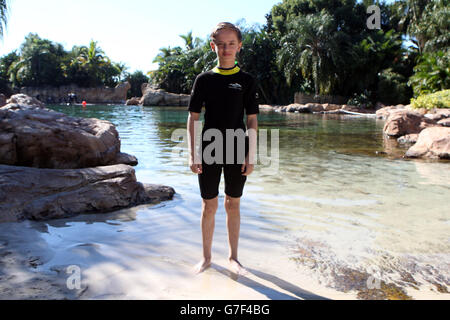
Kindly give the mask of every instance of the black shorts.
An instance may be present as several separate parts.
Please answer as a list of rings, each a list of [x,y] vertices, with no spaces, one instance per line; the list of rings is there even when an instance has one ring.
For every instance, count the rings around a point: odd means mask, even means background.
[[[242,196],[243,191],[247,176],[243,175],[242,169],[242,161],[238,164],[235,157],[235,162],[231,164],[224,163],[220,164],[215,163],[211,164],[206,164],[204,160],[202,162],[202,173],[198,175],[201,197],[204,199],[212,199],[219,195],[219,187],[222,171],[224,172],[225,190],[226,195],[237,198]],[[248,137],[245,138],[245,155],[248,155]],[[237,153],[235,148],[235,150],[235,156]],[[226,157],[224,150],[224,158]]]

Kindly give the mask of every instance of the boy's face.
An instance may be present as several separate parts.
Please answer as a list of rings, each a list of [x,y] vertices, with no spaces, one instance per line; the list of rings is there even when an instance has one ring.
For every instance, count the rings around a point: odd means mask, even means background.
[[[242,46],[242,42],[239,42],[236,32],[228,29],[223,29],[217,34],[215,42],[211,41],[210,43],[212,51],[215,51],[221,63],[230,64],[234,65],[237,52],[239,52]]]

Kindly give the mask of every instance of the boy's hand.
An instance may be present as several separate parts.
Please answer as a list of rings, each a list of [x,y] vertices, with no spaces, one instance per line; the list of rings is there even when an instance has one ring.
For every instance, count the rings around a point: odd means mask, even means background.
[[[193,162],[195,161],[190,161],[189,164],[191,171],[196,174],[201,174],[202,172],[202,164],[197,164]]]
[[[251,174],[253,172],[254,168],[254,164],[250,164],[248,158],[249,157],[246,157],[245,162],[242,164],[241,169],[242,175],[247,176]]]

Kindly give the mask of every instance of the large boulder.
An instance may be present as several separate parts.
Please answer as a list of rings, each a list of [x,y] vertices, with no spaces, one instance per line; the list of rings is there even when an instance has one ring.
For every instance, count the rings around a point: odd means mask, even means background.
[[[0,163],[3,164],[44,168],[57,168],[61,169],[94,167],[122,163],[134,165],[138,162],[135,157],[120,153],[120,141],[117,130],[111,122],[92,118],[83,118],[73,117],[45,108],[43,104],[35,99],[20,94],[11,97],[8,104],[0,108]]]
[[[412,158],[416,158],[420,157],[427,158],[431,158],[450,159],[450,127],[431,127],[425,129],[420,132],[417,142],[406,152],[405,157]]]
[[[19,93],[21,94],[16,94],[12,96],[7,100],[7,104],[17,104],[21,105],[32,106],[36,108],[45,108],[45,107],[44,103],[33,97],[31,97],[25,94]]]
[[[390,112],[383,129],[384,133],[390,136],[395,137],[399,137],[408,134],[419,133],[425,128],[433,126],[438,126],[435,121],[424,117],[422,114],[414,112],[407,110],[396,110]]]
[[[143,83],[141,87],[142,92],[142,96],[139,104],[145,106],[187,106],[189,102],[190,98],[190,94],[179,94],[169,93],[162,89],[156,89],[152,87],[149,83]]]
[[[24,219],[41,220],[66,217],[81,213],[107,212],[134,205],[157,202],[170,199],[175,192],[173,188],[165,186],[149,184],[143,184],[136,181],[135,172],[131,166],[121,164],[117,165],[82,169],[42,169],[0,165],[0,222],[20,221]]]

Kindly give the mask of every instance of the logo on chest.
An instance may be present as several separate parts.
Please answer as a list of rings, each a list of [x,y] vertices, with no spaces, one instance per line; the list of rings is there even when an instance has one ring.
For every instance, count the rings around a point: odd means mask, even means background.
[[[228,89],[229,88],[241,91],[242,90],[242,86],[238,83],[231,83],[228,85]]]

